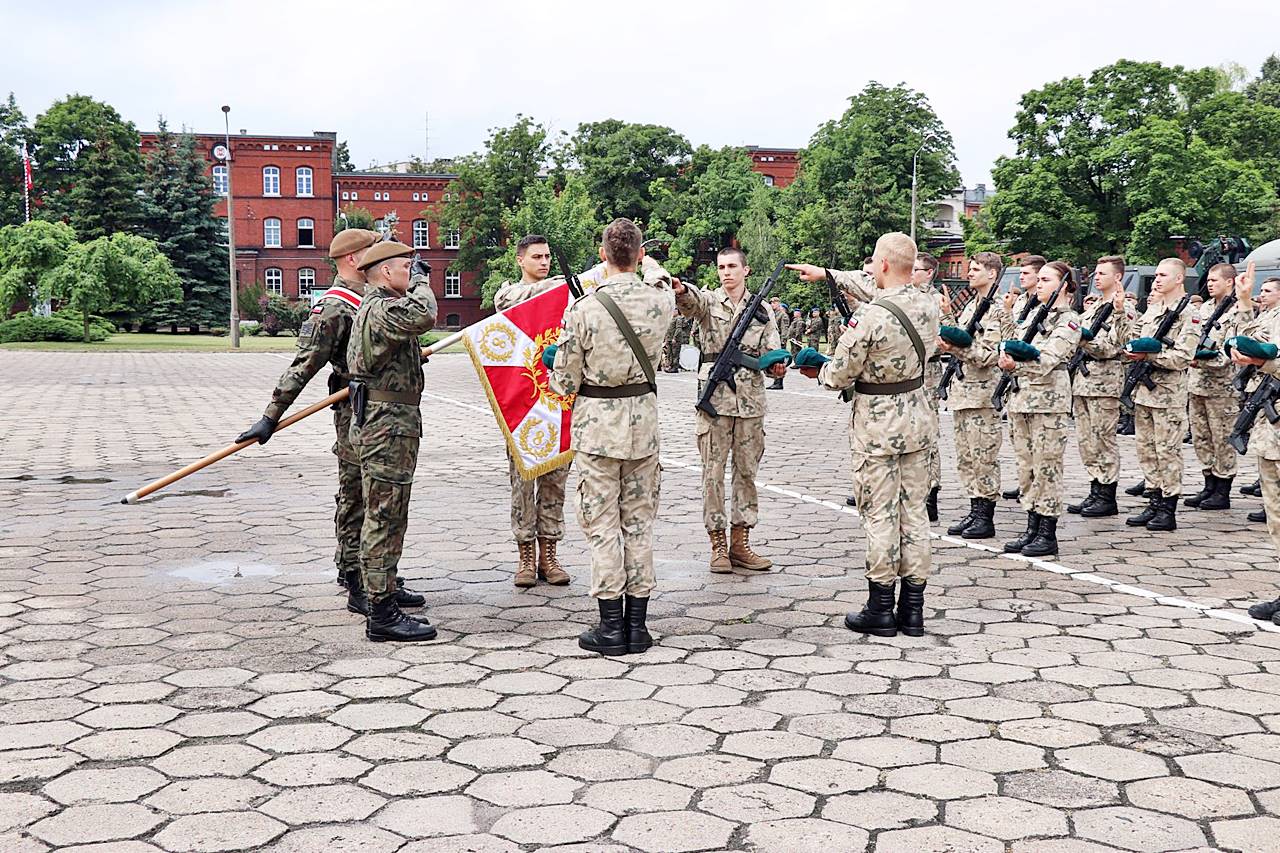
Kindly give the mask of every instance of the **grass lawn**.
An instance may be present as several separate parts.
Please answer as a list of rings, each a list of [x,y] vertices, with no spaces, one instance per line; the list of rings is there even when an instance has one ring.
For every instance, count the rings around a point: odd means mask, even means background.
[[[77,352],[232,352],[230,336],[223,336],[158,333],[127,333],[114,335],[101,343],[63,342],[33,342],[0,344],[0,350],[23,350]],[[286,333],[273,338],[265,335],[254,337],[242,335],[240,350],[247,352],[292,352],[296,347],[296,338]],[[448,333],[432,332],[424,336],[429,343],[439,339]]]

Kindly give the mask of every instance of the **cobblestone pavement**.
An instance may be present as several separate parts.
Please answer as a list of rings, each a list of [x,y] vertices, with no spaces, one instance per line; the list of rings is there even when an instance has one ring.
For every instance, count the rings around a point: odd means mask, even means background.
[[[118,504],[121,495],[225,443],[257,417],[286,358],[278,355],[0,353],[0,432],[0,851],[331,851],[696,850],[1077,853],[1106,850],[1280,850],[1280,635],[1243,617],[1242,605],[1277,592],[1276,559],[1261,527],[1243,520],[1259,501],[1239,497],[1229,513],[1180,512],[1177,534],[1139,534],[1118,520],[1064,519],[1059,560],[1031,563],[940,538],[925,638],[865,639],[843,630],[841,617],[865,597],[859,520],[842,506],[849,480],[844,407],[795,375],[772,394],[758,545],[779,567],[768,575],[708,575],[688,376],[660,376],[666,475],[657,538],[659,589],[650,611],[659,642],[647,655],[608,660],[580,652],[574,636],[594,615],[576,523],[560,553],[576,579],[570,587],[513,590],[505,460],[491,416],[464,357],[439,356],[428,366],[427,426],[404,563],[442,638],[424,647],[369,645],[333,585],[330,538],[334,463],[324,414],[131,507]],[[962,512],[955,477],[945,474],[943,524]],[[997,519],[1003,539],[1021,529],[1019,508],[1003,501]],[[1072,445],[1066,471],[1075,497],[1087,486]],[[1134,474],[1132,439],[1125,439],[1126,472]]]

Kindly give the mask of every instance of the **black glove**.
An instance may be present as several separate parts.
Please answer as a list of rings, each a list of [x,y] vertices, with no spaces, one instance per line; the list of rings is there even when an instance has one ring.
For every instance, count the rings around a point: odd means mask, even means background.
[[[238,443],[253,439],[257,440],[259,444],[264,444],[270,439],[277,425],[277,421],[265,415],[247,430],[242,433],[237,437],[236,442]]]
[[[416,276],[418,275],[429,278],[431,271],[431,265],[424,259],[415,254],[411,266],[411,273]]]

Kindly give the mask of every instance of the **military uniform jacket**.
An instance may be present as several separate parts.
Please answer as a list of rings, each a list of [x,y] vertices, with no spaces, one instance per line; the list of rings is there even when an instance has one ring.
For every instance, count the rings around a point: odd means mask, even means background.
[[[437,303],[430,286],[419,276],[414,276],[411,292],[401,297],[386,287],[372,287],[366,295],[353,323],[347,355],[352,378],[366,383],[370,389],[407,393],[420,396],[424,386],[419,335],[433,328],[437,317]],[[360,434],[368,440],[387,435],[422,436],[421,410],[415,405],[370,400],[366,407],[365,422]]]
[[[1187,370],[1194,354],[1201,328],[1198,316],[1189,305],[1182,313],[1171,329],[1168,338],[1174,345],[1164,345],[1159,353],[1150,354],[1146,357],[1157,369],[1150,374],[1156,387],[1152,390],[1140,383],[1133,394],[1134,403],[1152,408],[1184,408],[1187,404]],[[1138,319],[1132,331],[1133,338],[1154,336],[1164,315],[1176,306],[1176,302],[1166,306],[1153,300],[1149,304],[1146,312]]]
[[[818,381],[831,390],[841,390],[859,381],[877,384],[902,382],[920,377],[924,368],[906,330],[896,316],[883,306],[868,303],[857,308],[838,342],[834,356],[819,370]],[[899,394],[858,393],[852,398],[850,447],[856,455],[895,456],[926,449],[934,442],[937,431],[937,418],[926,396],[931,390],[924,386]],[[904,311],[924,344],[926,360],[935,351],[940,317],[937,301],[909,285],[880,291],[879,299],[892,302]]]
[[[825,323],[821,316],[815,317],[811,316],[806,322],[805,332],[806,334],[806,345],[815,348],[817,348],[824,329]]]
[[[999,354],[999,346],[1002,341],[1016,337],[1014,324],[997,294],[983,318],[979,329],[969,347],[952,349],[951,356],[960,358],[965,378],[956,377],[949,388],[947,404],[951,411],[980,408],[993,408],[992,398],[998,380],[1002,373],[996,365]],[[947,323],[966,330],[981,298],[975,293],[956,320],[950,313],[942,319]]]
[[[645,281],[634,273],[624,273],[609,277],[567,310],[564,329],[549,378],[550,388],[559,395],[576,394],[583,384],[608,387],[647,382],[645,373],[610,315],[595,295],[597,290],[609,293],[630,323],[651,363],[657,366],[675,303],[669,275],[657,263],[645,256]],[[656,394],[648,393],[639,396],[610,399],[578,396],[574,405],[571,428],[573,450],[618,459],[640,459],[660,452],[658,412]]]
[[[740,301],[735,304],[724,289],[704,290],[687,285],[683,294],[676,295],[676,302],[681,314],[699,325],[705,349],[699,376],[700,383],[706,381],[712,367],[711,361],[721,352],[741,313],[751,301],[752,294],[745,290]],[[735,372],[737,392],[722,383],[712,396],[711,402],[721,416],[744,417],[762,417],[767,409],[763,372],[740,367]],[[745,355],[757,357],[768,351],[782,347],[769,303],[762,303],[762,307],[771,314],[769,321],[763,324],[753,319],[741,341],[741,350]]]
[[[1208,349],[1217,350],[1218,355],[1213,358],[1195,360],[1188,373],[1188,392],[1198,396],[1214,398],[1229,398],[1237,395],[1231,384],[1236,366],[1225,353],[1223,347],[1225,340],[1239,333],[1238,329],[1253,318],[1253,307],[1245,308],[1237,302],[1219,321],[1218,325],[1210,332]],[[1199,323],[1199,334],[1203,333],[1218,304],[1214,299],[1203,303],[1196,312]]]
[[[1049,312],[1041,329],[1031,342],[1040,352],[1040,359],[1028,362],[1016,362],[1012,374],[1017,380],[1017,387],[1009,393],[1008,411],[1018,413],[1070,413],[1072,392],[1066,364],[1080,344],[1080,316],[1071,310],[1066,308],[1055,308]],[[1017,328],[1015,337],[1021,340],[1034,320],[1037,309]]]
[[[784,309],[775,314],[775,319],[779,334],[779,338],[783,346],[787,343],[790,332],[790,320]]]
[[[1107,322],[1092,341],[1081,341],[1080,347],[1089,357],[1087,364],[1089,375],[1085,376],[1083,370],[1077,372],[1072,387],[1073,395],[1083,397],[1110,397],[1118,399],[1121,393],[1128,361],[1121,355],[1125,345],[1132,337],[1131,330],[1137,318],[1127,300],[1124,307],[1119,313],[1113,309]],[[1099,297],[1085,312],[1080,321],[1081,329],[1091,328],[1097,315],[1110,300]]]
[[[564,284],[566,279],[562,276],[553,276],[538,282],[504,282],[494,296],[494,308],[498,311],[504,311],[532,298]]]
[[[830,345],[834,346],[842,332],[843,322],[843,318],[838,315],[828,318],[827,323],[827,338]]]
[[[1260,412],[1251,430],[1249,437],[1249,449],[1260,458],[1272,461],[1280,461],[1280,423],[1272,425]],[[1273,342],[1280,341],[1280,306],[1257,314],[1240,333],[1264,341]],[[1251,392],[1261,381],[1264,374],[1280,378],[1280,359],[1272,359],[1263,363],[1258,369],[1258,373],[1250,387]]]
[[[360,303],[364,285],[359,282],[349,282],[339,277],[334,279],[333,288],[340,288],[350,294],[348,298],[338,295],[323,299],[317,304],[299,330],[295,358],[276,383],[271,402],[263,413],[278,422],[312,378],[328,363],[331,369],[329,392],[333,393],[347,386],[349,379],[347,351],[351,326]]]
[[[830,270],[838,289],[859,303],[864,303],[872,301],[878,296],[874,278],[861,270],[844,271]]]

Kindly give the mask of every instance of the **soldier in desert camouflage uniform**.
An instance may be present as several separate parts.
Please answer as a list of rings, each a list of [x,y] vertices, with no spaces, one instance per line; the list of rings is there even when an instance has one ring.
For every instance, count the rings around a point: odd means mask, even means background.
[[[865,530],[868,600],[861,613],[847,615],[845,625],[852,630],[880,636],[923,635],[923,600],[931,565],[930,535],[924,501],[928,490],[928,450],[936,433],[933,410],[927,400],[923,379],[929,354],[933,353],[940,323],[938,301],[910,286],[911,269],[917,246],[906,234],[894,233],[880,237],[873,255],[877,299],[856,309],[838,344],[836,355],[817,370],[802,366],[803,371],[831,390],[855,387],[850,422],[859,506]],[[902,583],[895,616],[894,584],[900,578]]]
[[[645,624],[649,596],[655,585],[652,549],[652,529],[657,510],[660,484],[658,411],[652,364],[658,359],[675,303],[668,273],[643,253],[641,231],[628,219],[617,219],[606,228],[601,253],[606,265],[604,281],[567,311],[562,339],[551,358],[550,386],[557,395],[577,394],[571,429],[579,475],[578,518],[593,555],[591,595],[598,600],[599,624],[579,636],[580,647],[608,655],[644,652],[652,643]],[[633,332],[638,352],[628,342],[627,329]],[[637,263],[644,263],[645,280],[636,273]]]
[[[942,294],[936,294],[934,283],[939,264],[937,258],[927,252],[919,252],[913,267],[911,285],[942,303]],[[927,503],[927,508],[930,521],[935,523],[938,519],[937,497],[940,489],[941,475],[940,442],[937,436],[930,451],[928,465],[929,469],[930,487]],[[935,352],[930,358],[926,368],[925,385],[929,401],[936,415],[939,410],[939,401],[937,393],[942,378],[941,355]]]
[[[695,429],[702,468],[703,519],[711,543],[710,572],[729,573],[734,568],[765,572],[773,563],[753,551],[748,537],[758,518],[756,475],[765,447],[764,415],[767,407],[762,371],[738,368],[735,374],[737,391],[724,384],[718,386],[710,401],[720,415],[714,418],[701,411],[695,411]],[[745,283],[750,271],[742,250],[728,247],[717,254],[717,271],[722,287],[716,290],[702,290],[690,284],[675,283],[677,306],[682,315],[697,323],[708,351],[702,353],[703,368],[700,375],[703,382],[751,298]],[[752,321],[740,344],[743,353],[756,357],[782,346],[771,311],[766,322]],[[724,473],[731,454],[731,518],[725,516]],[[777,364],[770,372],[775,378],[786,370],[785,364]],[[731,520],[731,537],[726,543],[726,525]]]
[[[1037,288],[1039,271],[1048,262],[1045,257],[1038,255],[1029,255],[1021,259],[1017,286],[1011,287],[1002,300],[1006,315],[1015,326],[1025,320],[1027,313],[1035,307],[1034,292]],[[1015,500],[1019,498],[1027,485],[1024,479],[1029,474],[1021,469],[1015,471],[1019,479],[1017,488],[1003,491],[1001,495],[1004,499]],[[1014,442],[1013,430],[1017,427],[1010,421],[1010,440]]]
[[[513,581],[515,586],[525,588],[535,586],[539,578],[553,585],[567,585],[571,579],[558,560],[557,547],[564,534],[564,511],[565,491],[570,465],[565,465],[531,480],[521,478],[513,459],[508,451],[509,482],[511,487],[511,529],[517,545],[519,561]],[[566,283],[563,276],[549,277],[551,252],[547,239],[540,235],[527,235],[517,243],[517,259],[522,275],[520,282],[504,282],[494,296],[494,309],[502,311]]]
[[[1004,546],[1004,552],[1038,557],[1057,554],[1056,526],[1062,511],[1063,460],[1072,400],[1067,363],[1080,344],[1079,316],[1071,308],[1076,285],[1069,265],[1059,261],[1045,264],[1039,271],[1037,288],[1029,294],[1038,304],[1015,331],[1015,341],[1021,343],[1043,304],[1056,300],[1030,344],[1040,353],[1036,359],[1018,362],[1007,352],[1002,352],[996,364],[1018,381],[1008,398],[1009,418],[1018,428],[1011,430],[1020,479],[1028,484],[1020,499],[1029,519],[1026,532]]]
[[[438,308],[423,265],[411,263],[412,248],[396,242],[382,242],[367,251],[360,265],[368,279],[368,288],[352,327],[347,355],[351,373],[353,413],[350,437],[360,461],[365,508],[360,547],[361,573],[368,601],[366,637],[375,641],[418,641],[434,639],[436,628],[402,613],[393,593],[406,530],[409,502],[422,432],[420,401],[424,386],[419,335],[434,328]]]

